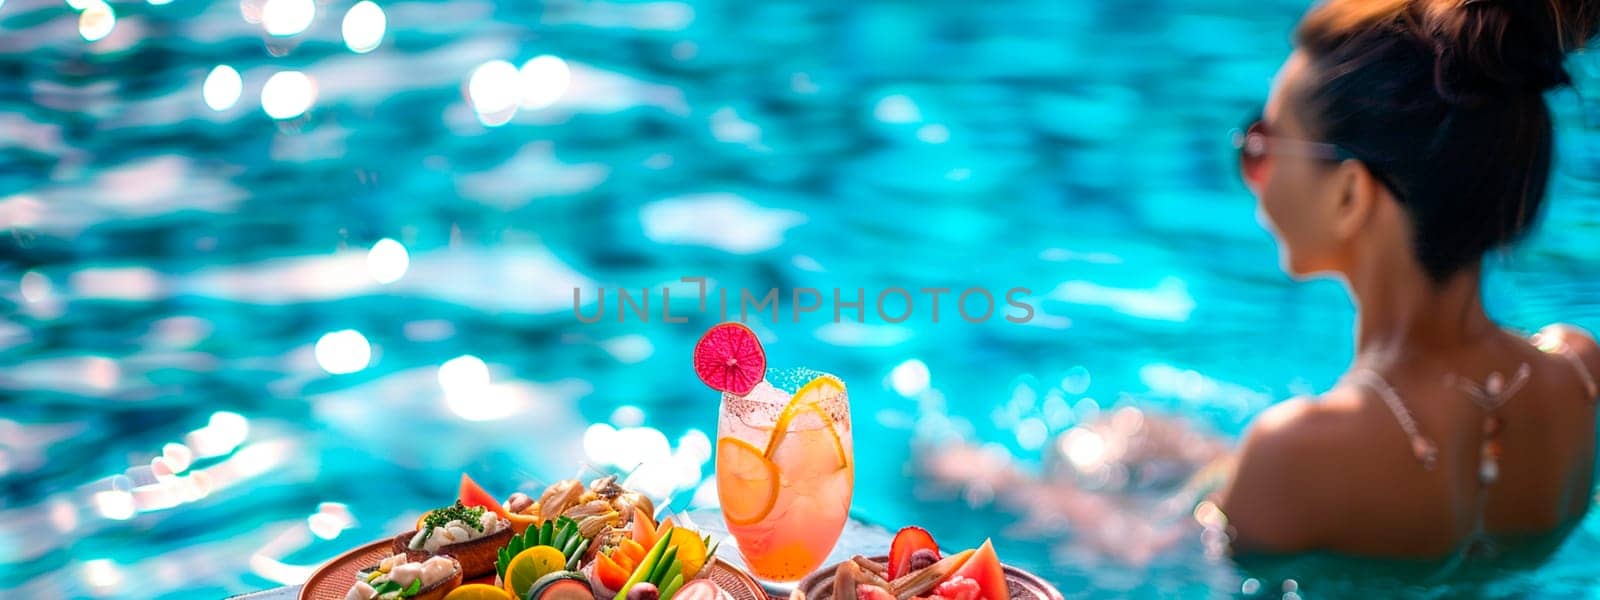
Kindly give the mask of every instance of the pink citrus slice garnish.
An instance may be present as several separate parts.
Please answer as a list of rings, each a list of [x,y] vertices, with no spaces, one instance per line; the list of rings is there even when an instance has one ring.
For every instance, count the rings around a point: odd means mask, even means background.
[[[696,344],[693,354],[694,367],[699,378],[712,389],[742,396],[749,393],[764,377],[766,366],[764,351],[755,333],[745,325],[735,322],[717,324],[707,331]]]

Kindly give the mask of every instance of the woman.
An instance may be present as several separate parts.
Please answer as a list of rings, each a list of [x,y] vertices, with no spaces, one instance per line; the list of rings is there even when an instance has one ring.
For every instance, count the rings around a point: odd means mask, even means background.
[[[1321,398],[1284,401],[1257,418],[1246,435],[1233,476],[1217,497],[1236,551],[1276,553],[1315,550],[1369,556],[1442,557],[1493,539],[1524,534],[1563,534],[1592,503],[1600,349],[1585,331],[1556,324],[1526,338],[1491,321],[1480,300],[1481,263],[1485,253],[1518,239],[1538,216],[1551,166],[1553,126],[1542,92],[1569,83],[1564,54],[1583,46],[1597,27],[1595,6],[1575,0],[1330,0],[1306,14],[1295,35],[1296,48],[1275,81],[1265,113],[1240,139],[1241,169],[1280,245],[1283,265],[1294,277],[1333,276],[1343,280],[1357,303],[1356,354],[1347,376]]]
[[[1600,349],[1590,335],[1574,327],[1554,324],[1529,337],[1500,329],[1486,314],[1480,299],[1481,261],[1487,252],[1518,239],[1536,218],[1550,172],[1553,131],[1542,92],[1569,82],[1563,57],[1588,39],[1598,23],[1594,5],[1574,0],[1332,0],[1311,10],[1296,32],[1296,50],[1281,69],[1264,114],[1239,139],[1242,172],[1280,244],[1284,268],[1296,277],[1334,276],[1344,280],[1358,305],[1356,356],[1345,379],[1322,397],[1281,402],[1256,419],[1238,452],[1199,470],[1222,451],[1153,415],[1090,424],[1107,446],[1127,449],[1120,461],[1187,465],[1195,473],[1186,486],[1153,505],[1080,489],[1071,460],[1041,480],[980,449],[957,445],[919,454],[930,481],[986,492],[1026,513],[1028,523],[1071,523],[1081,542],[1130,562],[1144,563],[1178,539],[1172,515],[1187,514],[1217,481],[1225,480],[1214,503],[1195,513],[1208,529],[1226,531],[1236,554],[1279,554],[1318,550],[1371,557],[1462,558],[1498,539],[1527,538],[1515,558],[1526,561],[1555,546],[1592,503]],[[1123,464],[1118,472],[1146,472],[1139,464]]]

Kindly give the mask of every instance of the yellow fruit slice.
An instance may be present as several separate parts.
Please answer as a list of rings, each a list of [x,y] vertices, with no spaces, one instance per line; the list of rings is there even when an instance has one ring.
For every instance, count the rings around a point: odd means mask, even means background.
[[[780,485],[779,473],[776,465],[766,458],[761,451],[749,443],[733,437],[725,437],[718,440],[716,460],[718,491],[724,516],[728,522],[737,525],[747,525],[755,523],[766,517],[775,505]]]
[[[511,596],[504,589],[487,584],[475,583],[460,586],[448,593],[442,600],[512,600]]]
[[[560,550],[550,546],[536,546],[524,550],[511,559],[506,569],[504,583],[504,591],[509,592],[513,598],[522,598],[537,580],[547,574],[564,569],[566,559]]]
[[[705,564],[707,557],[707,549],[702,538],[697,533],[684,528],[674,528],[670,536],[669,544],[677,549],[677,561],[682,564],[682,574],[685,580],[691,580]]]
[[[849,467],[849,457],[838,434],[836,424],[823,408],[824,403],[844,396],[846,392],[843,382],[837,378],[830,375],[822,375],[805,384],[796,392],[775,421],[769,442],[763,456],[769,460],[773,459],[784,439],[788,434],[795,418],[807,413],[814,414],[829,432],[835,447],[839,468]]]

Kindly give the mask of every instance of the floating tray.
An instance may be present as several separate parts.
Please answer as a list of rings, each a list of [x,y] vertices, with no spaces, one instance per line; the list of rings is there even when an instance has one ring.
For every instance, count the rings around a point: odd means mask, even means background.
[[[330,561],[319,568],[307,579],[298,596],[298,600],[343,600],[356,579],[358,571],[376,564],[392,553],[392,539],[384,539],[356,548]],[[719,559],[713,559],[707,566],[707,577],[732,596],[733,600],[770,600],[762,588],[745,573]],[[486,577],[462,582],[495,584],[493,575]]]
[[[1057,589],[1037,576],[1016,567],[1005,565],[1003,567],[1011,600],[1063,600],[1063,596]],[[805,600],[833,600],[833,577],[840,563],[835,563],[809,575],[799,583],[797,590],[805,593]],[[887,556],[878,556],[871,559],[881,563],[887,562]]]

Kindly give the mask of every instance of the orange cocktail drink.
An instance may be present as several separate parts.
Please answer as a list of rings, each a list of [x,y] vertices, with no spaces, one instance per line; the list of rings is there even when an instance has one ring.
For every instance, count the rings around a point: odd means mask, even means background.
[[[806,382],[792,395],[764,381],[744,396],[724,392],[719,413],[716,478],[724,517],[751,572],[762,579],[780,582],[796,581],[820,567],[834,547],[848,517],[853,491],[852,441],[848,397],[844,384],[833,375],[805,374]]]

